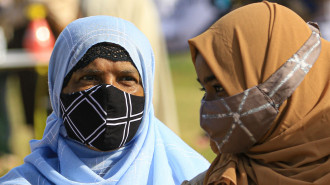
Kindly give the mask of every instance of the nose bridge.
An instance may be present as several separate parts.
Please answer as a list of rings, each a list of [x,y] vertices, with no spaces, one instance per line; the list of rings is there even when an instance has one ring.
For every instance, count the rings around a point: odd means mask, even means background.
[[[111,85],[115,85],[116,84],[115,81],[116,83],[115,79],[117,79],[114,77],[116,76],[111,73],[108,73],[104,75],[102,81],[103,83]]]
[[[215,93],[207,92],[206,92],[204,96],[204,100],[209,101],[216,99]]]
[[[224,94],[215,93],[217,92],[209,91],[211,92],[206,92],[203,98],[205,101],[210,101],[222,99],[228,97],[228,94],[222,95]]]

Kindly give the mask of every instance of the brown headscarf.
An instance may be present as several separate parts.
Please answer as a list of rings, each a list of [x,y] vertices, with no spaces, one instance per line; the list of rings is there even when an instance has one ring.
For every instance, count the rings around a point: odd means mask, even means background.
[[[219,154],[213,162],[204,179],[204,184],[245,185],[249,184],[286,185],[299,185],[320,184],[325,185],[330,183],[330,74],[330,44],[327,40],[321,39],[322,48],[319,57],[303,81],[294,92],[290,98],[281,105],[279,114],[264,137],[245,154]],[[230,96],[234,95],[263,82],[295,53],[311,35],[311,31],[307,24],[294,12],[278,4],[266,2],[262,2],[245,6],[235,10],[223,17],[202,34],[188,41],[189,42],[194,63],[197,51],[201,54],[219,81]]]

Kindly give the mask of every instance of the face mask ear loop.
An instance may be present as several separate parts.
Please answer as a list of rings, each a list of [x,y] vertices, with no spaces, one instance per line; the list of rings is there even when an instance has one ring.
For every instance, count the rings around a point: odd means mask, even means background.
[[[283,102],[292,95],[296,88],[298,87],[317,59],[321,51],[321,44],[319,31],[316,28],[309,24],[310,29],[311,27],[312,33],[309,38],[299,50],[290,58],[273,74],[263,83],[257,86],[260,91],[264,94],[270,98],[273,103],[274,108],[278,109]]]

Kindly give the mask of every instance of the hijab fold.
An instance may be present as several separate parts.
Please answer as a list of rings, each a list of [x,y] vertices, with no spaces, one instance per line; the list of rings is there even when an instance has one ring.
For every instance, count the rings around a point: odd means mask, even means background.
[[[154,116],[152,101],[154,69],[154,57],[151,46],[145,36],[131,23],[122,19],[108,16],[93,16],[79,19],[68,25],[63,31],[57,40],[49,64],[49,91],[53,112],[48,118],[42,140],[34,140],[30,142],[32,153],[24,159],[24,164],[12,170],[6,175],[0,179],[0,184],[73,184],[105,184],[109,185],[146,184],[180,184],[183,180],[188,179],[207,169],[209,163],[200,155],[187,145]],[[85,146],[68,138],[61,117],[59,96],[61,92],[63,80],[68,73],[78,62],[91,46],[103,42],[108,42],[122,46],[128,52],[140,74],[144,88],[145,102],[143,120],[134,138],[125,146],[117,150],[106,152],[99,152],[89,149]]]
[[[315,184],[324,185],[330,182],[330,129],[330,101],[330,52],[330,46],[329,42],[321,38],[321,53],[313,66],[302,82],[287,101],[283,103],[279,110],[279,114],[266,134],[247,152],[243,154],[218,154],[208,171],[204,180],[204,184],[246,185],[251,184],[284,185],[310,185]],[[311,31],[307,24],[294,12],[280,5],[264,1],[239,8],[221,18],[205,32],[189,41],[193,61],[195,61],[197,51],[202,55],[208,65],[228,94],[232,96],[265,81],[301,47],[311,35]]]

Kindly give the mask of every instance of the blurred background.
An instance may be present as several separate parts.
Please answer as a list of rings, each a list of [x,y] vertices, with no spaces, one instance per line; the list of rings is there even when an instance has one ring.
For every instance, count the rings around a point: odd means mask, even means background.
[[[204,92],[201,92],[190,56],[187,40],[203,32],[214,22],[230,11],[241,6],[258,1],[248,0],[134,0],[20,0],[0,0],[0,176],[4,175],[10,169],[23,163],[23,159],[30,151],[28,141],[32,139],[41,139],[47,116],[52,112],[48,96],[47,77],[47,66],[54,43],[56,39],[65,26],[77,18],[95,15],[110,15],[120,17],[132,22],[148,37],[155,52],[156,66],[154,101],[155,112],[156,116],[175,132],[186,142],[211,162],[215,156],[209,146],[208,138],[199,126],[199,105]],[[315,21],[319,23],[322,35],[325,39],[330,39],[330,0],[279,0],[273,1],[288,7],[295,11],[306,21]]]

